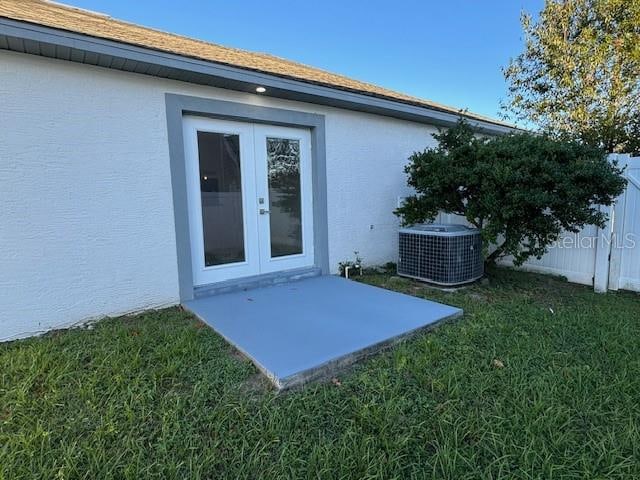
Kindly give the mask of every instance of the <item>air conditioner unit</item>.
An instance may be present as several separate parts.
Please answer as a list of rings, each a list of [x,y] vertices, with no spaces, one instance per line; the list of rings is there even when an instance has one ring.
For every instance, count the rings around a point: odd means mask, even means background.
[[[399,234],[399,250],[398,275],[444,286],[453,286],[471,282],[482,277],[484,273],[484,261],[482,251],[482,240],[479,230],[462,225],[450,224],[420,224],[400,229]]]

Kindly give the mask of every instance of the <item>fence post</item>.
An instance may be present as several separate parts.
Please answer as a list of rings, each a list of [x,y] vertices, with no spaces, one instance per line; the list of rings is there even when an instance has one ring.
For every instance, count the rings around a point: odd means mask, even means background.
[[[600,205],[600,211],[607,214],[607,220],[603,228],[599,228],[597,232],[597,236],[596,253],[594,275],[594,291],[598,293],[604,293],[608,291],[610,264],[611,247],[614,217],[614,204],[608,207]],[[609,161],[617,160],[618,154],[611,154],[607,157]]]
[[[609,290],[619,290],[622,250],[616,244],[624,235],[624,218],[626,207],[627,196],[629,189],[627,185],[627,189],[616,199],[613,212],[614,218],[614,227],[612,233],[613,240],[609,264]],[[617,157],[619,167],[625,169],[624,176],[628,179],[626,169],[631,158],[630,154],[619,154]]]
[[[600,210],[608,215],[605,227],[597,230],[597,239],[594,278],[594,291],[598,293],[604,293],[608,291],[609,275],[609,263],[610,259],[613,221],[612,222],[613,212],[613,206],[606,207],[600,205]]]

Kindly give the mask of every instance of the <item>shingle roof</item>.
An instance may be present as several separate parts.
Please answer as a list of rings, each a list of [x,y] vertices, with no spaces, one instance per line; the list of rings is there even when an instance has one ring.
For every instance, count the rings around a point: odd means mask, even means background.
[[[152,29],[112,18],[106,15],[52,2],[40,0],[0,0],[0,17],[39,25],[156,50],[259,72],[342,90],[348,91],[408,104],[456,114],[461,113],[458,109],[404,94],[323,70],[262,53],[255,53],[210,43]],[[475,119],[506,126],[510,125],[491,118],[465,111],[464,116]]]

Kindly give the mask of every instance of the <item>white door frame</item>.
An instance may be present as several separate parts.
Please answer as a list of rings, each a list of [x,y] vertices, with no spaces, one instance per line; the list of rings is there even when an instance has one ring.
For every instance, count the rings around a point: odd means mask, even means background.
[[[218,282],[314,265],[313,206],[311,151],[311,140],[309,129],[274,126],[190,116],[184,116],[183,123],[187,192],[193,283],[196,287]],[[242,192],[245,261],[212,266],[205,266],[204,249],[204,239],[198,145],[197,135],[199,131],[216,133],[235,134],[239,136]],[[269,136],[300,141],[300,172],[302,211],[302,254],[271,258],[269,214],[260,214],[260,209],[268,211],[269,205],[268,170],[266,140]],[[264,203],[259,205],[258,198],[264,198]]]
[[[183,121],[184,128],[188,202],[192,265],[194,286],[198,286],[230,279],[254,275],[259,272],[259,256],[255,247],[258,243],[257,209],[255,199],[255,173],[253,133],[251,124],[222,120],[213,120],[200,117],[185,117]],[[242,189],[244,244],[245,261],[241,262],[206,267],[204,255],[204,235],[200,188],[199,157],[197,135],[198,131],[240,135],[240,161]]]
[[[193,299],[198,289],[194,284],[191,241],[186,173],[184,122],[184,116],[198,116],[202,118],[217,118],[230,120],[287,126],[308,129],[311,134],[312,156],[313,206],[314,236],[313,240],[314,254],[314,267],[324,274],[330,274],[327,188],[326,115],[290,109],[196,96],[171,93],[165,93],[166,117],[169,165],[175,235],[175,249],[177,268],[177,292],[181,303]],[[264,97],[265,105],[270,99]]]
[[[256,162],[256,189],[258,198],[263,198],[265,203],[259,206],[270,210],[270,204],[268,182],[268,162],[266,146],[267,138],[272,137],[300,141],[300,169],[302,245],[302,253],[298,254],[271,258],[271,245],[270,218],[269,214],[259,215],[258,222],[260,245],[260,273],[267,273],[314,265],[313,228],[313,203],[311,157],[310,132],[304,129],[263,125],[254,125],[254,131]]]

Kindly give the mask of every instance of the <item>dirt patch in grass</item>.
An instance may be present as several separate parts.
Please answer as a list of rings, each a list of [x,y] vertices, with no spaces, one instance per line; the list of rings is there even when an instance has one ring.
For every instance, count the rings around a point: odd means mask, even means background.
[[[262,395],[267,392],[275,392],[276,390],[274,386],[266,377],[266,376],[258,372],[256,372],[243,381],[241,385],[241,391],[246,394],[252,396]]]

